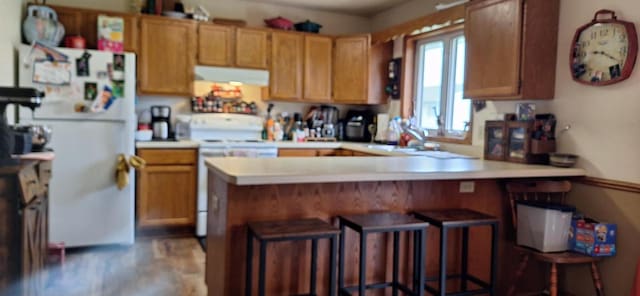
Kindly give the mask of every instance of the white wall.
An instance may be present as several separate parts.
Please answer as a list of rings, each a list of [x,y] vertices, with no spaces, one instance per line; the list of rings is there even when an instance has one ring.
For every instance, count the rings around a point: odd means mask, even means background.
[[[15,64],[16,56],[14,45],[19,44],[21,36],[21,14],[22,4],[20,1],[12,0],[0,0],[0,21],[0,50],[0,86],[15,86],[16,72]],[[11,105],[7,112],[9,123],[14,123],[13,109]]]
[[[569,53],[571,40],[577,28],[591,20],[595,11],[604,8],[616,11],[620,19],[640,24],[640,2],[636,0],[607,0],[605,6],[600,0],[562,0],[561,4],[556,88],[556,98],[550,102],[549,108],[557,115],[561,123],[572,124],[572,129],[559,140],[559,150],[579,154],[582,158],[578,165],[586,168],[591,176],[601,177],[640,183],[640,154],[637,149],[640,145],[640,115],[640,63],[636,63],[636,70],[630,79],[621,83],[604,87],[590,87],[573,82],[569,70]]]
[[[379,31],[401,23],[427,15],[436,11],[435,6],[436,4],[448,1],[436,0],[412,0],[408,2],[379,13],[372,17],[371,22],[371,28],[373,32]]]

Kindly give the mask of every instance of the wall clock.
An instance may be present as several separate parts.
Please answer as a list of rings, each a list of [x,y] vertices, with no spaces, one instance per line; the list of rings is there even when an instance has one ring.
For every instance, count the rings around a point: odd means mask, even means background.
[[[613,10],[599,10],[592,21],[577,30],[573,40],[573,45],[570,58],[572,75],[575,81],[587,85],[600,86],[613,84],[628,79],[633,70],[638,52],[638,38],[634,23],[618,20]],[[609,16],[608,19],[602,16]]]

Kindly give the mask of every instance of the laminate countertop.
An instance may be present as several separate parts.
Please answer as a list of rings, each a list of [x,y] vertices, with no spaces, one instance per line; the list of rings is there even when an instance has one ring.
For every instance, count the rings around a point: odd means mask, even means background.
[[[238,185],[255,185],[278,184],[357,182],[374,181],[454,180],[494,179],[553,177],[576,177],[586,175],[586,170],[578,168],[559,168],[541,165],[531,165],[474,159],[454,158],[443,159],[423,156],[404,156],[374,157],[301,157],[279,158],[239,158],[235,157],[221,158],[207,158],[206,163],[210,172],[216,175],[226,182]]]

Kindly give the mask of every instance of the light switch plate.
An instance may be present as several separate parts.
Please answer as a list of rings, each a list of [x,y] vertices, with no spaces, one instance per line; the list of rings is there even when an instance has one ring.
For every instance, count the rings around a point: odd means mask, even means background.
[[[473,193],[475,190],[475,182],[473,181],[462,181],[464,182],[460,182],[459,188],[459,192],[462,193]]]

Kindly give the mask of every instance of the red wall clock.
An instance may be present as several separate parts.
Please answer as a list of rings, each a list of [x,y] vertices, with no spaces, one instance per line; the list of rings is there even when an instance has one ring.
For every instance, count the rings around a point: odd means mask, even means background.
[[[613,10],[599,10],[592,21],[577,30],[573,40],[570,59],[572,76],[575,81],[586,85],[601,86],[617,83],[629,78],[634,68],[638,52],[638,38],[634,23],[618,20]]]

